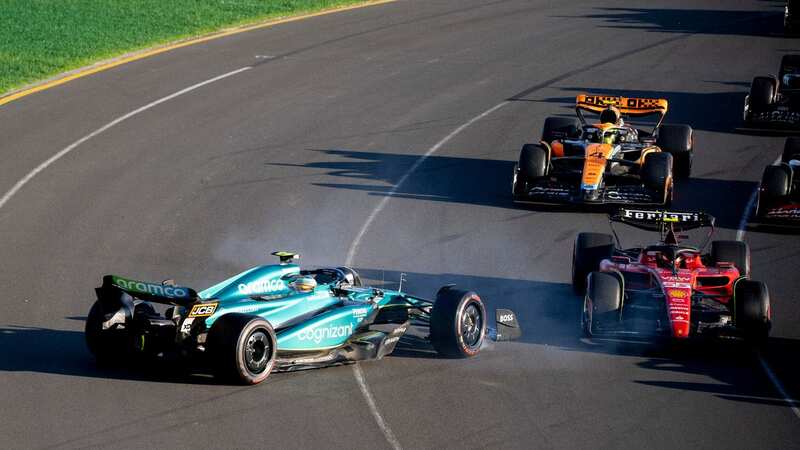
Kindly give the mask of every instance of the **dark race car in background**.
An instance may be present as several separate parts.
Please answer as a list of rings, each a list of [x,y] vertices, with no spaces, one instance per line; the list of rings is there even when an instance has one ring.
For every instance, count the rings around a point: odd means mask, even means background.
[[[800,137],[791,137],[786,140],[780,162],[774,165],[767,166],[764,171],[758,191],[758,200],[755,211],[753,222],[774,225],[782,225],[796,227],[800,227]]]
[[[539,144],[524,144],[513,173],[512,191],[515,202],[542,204],[579,204],[583,205],[616,204],[667,205],[673,198],[673,177],[688,177],[691,170],[693,151],[692,129],[687,125],[661,125],[668,108],[667,100],[596,95],[579,95],[576,99],[576,118],[547,117]],[[652,130],[632,126],[624,122],[622,118],[641,118],[657,116],[657,120]],[[602,115],[598,123],[587,123],[583,111]],[[615,120],[605,120],[602,113],[612,108],[621,115]]]
[[[619,223],[660,233],[658,242],[623,249],[617,234],[581,233],[576,238],[573,256],[573,285],[576,293],[583,296],[582,331],[586,337],[640,337],[680,340],[698,336],[751,339],[757,342],[765,341],[771,327],[769,294],[765,283],[750,280],[750,251],[746,243],[737,241],[712,241],[710,254],[703,251],[713,235],[714,218],[706,213],[624,209],[610,215],[611,225]],[[679,242],[684,236],[678,233],[705,227],[710,229],[701,246],[695,247]]]
[[[745,98],[743,119],[746,128],[785,129],[800,130],[800,55],[784,55],[780,65],[778,75],[758,76],[753,79],[749,93]]]

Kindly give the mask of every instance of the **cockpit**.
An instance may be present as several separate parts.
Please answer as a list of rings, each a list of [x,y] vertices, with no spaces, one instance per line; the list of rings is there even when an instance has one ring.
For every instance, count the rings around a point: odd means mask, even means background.
[[[613,145],[621,144],[627,142],[636,142],[636,135],[630,128],[624,127],[607,126],[607,124],[597,124],[592,126],[586,126],[583,131],[582,139],[592,143],[599,143]]]
[[[642,263],[649,265],[654,265],[659,268],[672,270],[687,269],[692,270],[698,267],[702,266],[701,257],[696,248],[686,246],[672,245],[652,245],[645,248],[642,254]]]

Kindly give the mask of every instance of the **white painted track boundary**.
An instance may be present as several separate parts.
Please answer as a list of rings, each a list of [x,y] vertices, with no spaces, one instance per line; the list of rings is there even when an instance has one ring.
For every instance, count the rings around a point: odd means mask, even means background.
[[[60,159],[91,139],[103,133],[109,129],[129,119],[154,107],[202,87],[251,69],[251,67],[247,66],[218,76],[198,83],[147,104],[141,107],[115,119],[92,132],[82,137],[58,152],[45,161],[40,164],[28,173],[0,198],[0,210],[9,201],[29,182],[38,174]]]

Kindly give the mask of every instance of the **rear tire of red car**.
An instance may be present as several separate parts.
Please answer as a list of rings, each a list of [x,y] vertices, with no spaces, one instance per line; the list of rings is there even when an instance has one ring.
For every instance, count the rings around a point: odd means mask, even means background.
[[[657,192],[663,199],[661,203],[667,207],[671,201],[672,187],[672,178],[673,156],[665,152],[654,152],[646,155],[640,174],[643,183],[647,187]]]
[[[775,101],[776,87],[774,78],[770,77],[759,76],[754,78],[751,84],[748,100],[750,109],[753,111],[758,112],[769,110],[769,109]]]
[[[621,319],[621,312],[624,290],[622,279],[618,273],[600,272],[595,271],[589,274],[587,292],[584,301],[582,320],[582,329],[584,336],[589,337],[596,335],[605,326],[617,324]]]
[[[216,378],[232,383],[253,385],[264,381],[270,374],[276,361],[277,341],[275,333],[269,322],[259,316],[237,313],[230,313],[217,318],[208,334],[207,352]]]
[[[687,125],[673,124],[666,124],[660,126],[658,130],[657,141],[657,146],[673,156],[673,164],[672,169],[676,178],[688,178],[691,173],[693,158],[693,131],[691,127]]]
[[[717,263],[722,262],[732,263],[739,271],[741,276],[748,279],[750,275],[750,251],[749,247],[745,242],[737,241],[729,241],[719,240],[712,242],[711,253],[712,264],[716,265]]]
[[[437,353],[447,358],[468,358],[478,354],[486,334],[486,323],[487,317],[483,302],[475,292],[455,289],[451,287],[444,287],[437,293],[430,319],[430,340]]]
[[[608,259],[612,257],[614,252],[614,240],[611,235],[600,233],[590,233],[584,232],[578,234],[574,243],[572,265],[572,282],[573,290],[576,295],[584,295],[586,291],[587,281],[587,277],[591,272],[599,269],[600,262],[604,259]]]
[[[578,120],[574,118],[556,117],[547,117],[543,127],[542,138],[541,140],[550,144],[553,140],[567,138],[576,135],[580,129],[580,124]]]
[[[786,139],[782,156],[781,161],[785,163],[789,163],[792,159],[800,159],[800,137],[790,137]]]
[[[737,281],[734,287],[733,305],[734,325],[743,333],[745,338],[756,343],[763,343],[768,337],[771,326],[769,293],[765,283],[757,281],[741,279]]]

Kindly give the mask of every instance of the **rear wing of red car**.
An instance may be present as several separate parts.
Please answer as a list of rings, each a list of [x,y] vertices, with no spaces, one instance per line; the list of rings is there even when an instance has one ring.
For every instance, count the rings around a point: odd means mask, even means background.
[[[97,289],[98,293],[98,297],[109,291],[124,292],[135,298],[152,302],[182,306],[188,306],[194,303],[198,300],[198,295],[196,291],[191,288],[162,283],[152,283],[128,279],[113,275],[107,275],[103,277],[103,286]]]
[[[675,231],[682,231],[704,227],[714,227],[715,217],[703,212],[691,212],[659,210],[620,208],[609,216],[610,221],[626,224],[638,228],[650,231],[661,231],[667,227],[671,228]]]

